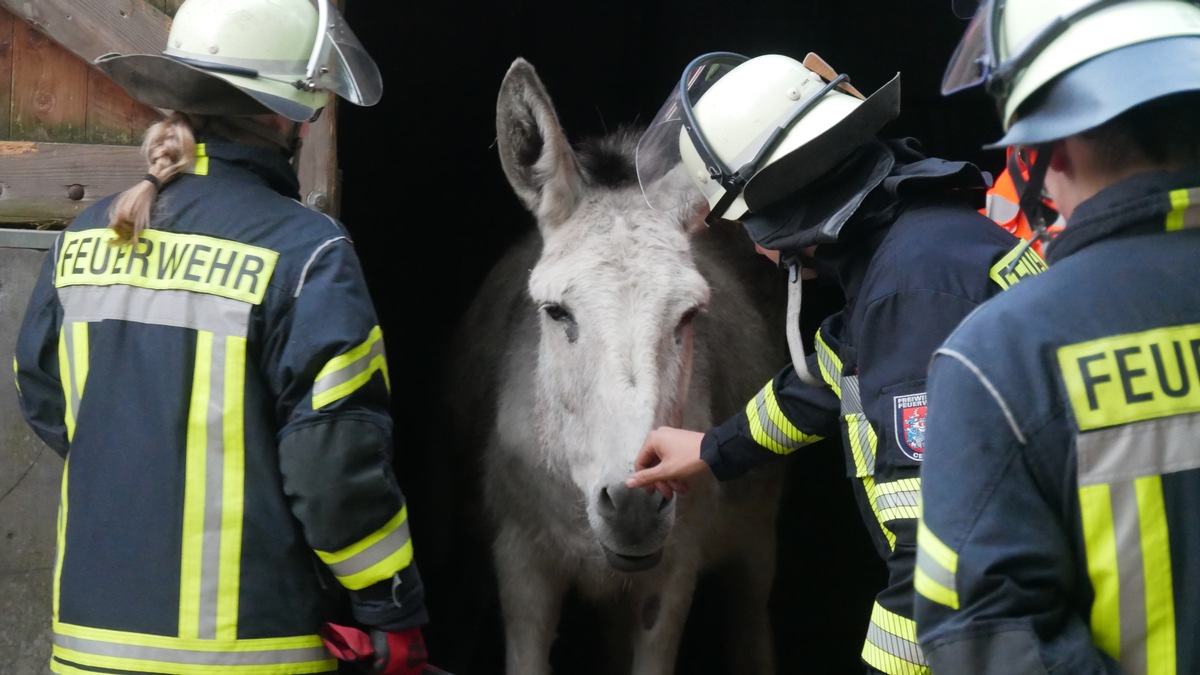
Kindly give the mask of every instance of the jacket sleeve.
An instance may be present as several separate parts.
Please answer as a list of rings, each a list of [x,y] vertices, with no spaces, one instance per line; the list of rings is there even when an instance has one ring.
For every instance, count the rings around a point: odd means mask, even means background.
[[[929,442],[923,467],[922,516],[918,537],[915,608],[918,640],[934,673],[971,673],[981,675],[1030,675],[1057,672],[1083,675],[1120,672],[1116,665],[1093,646],[1088,627],[1072,605],[1076,557],[1069,542],[1068,527],[1054,504],[1049,503],[1031,470],[1026,448],[1000,404],[975,373],[979,369],[948,355],[939,354],[931,365],[929,385]]]
[[[68,450],[68,435],[66,421],[66,401],[59,366],[59,338],[63,314],[54,285],[55,254],[53,250],[47,254],[25,312],[18,336],[13,363],[19,404],[25,420],[37,435],[60,456],[66,457]]]
[[[302,526],[309,545],[343,586],[350,590],[356,617],[365,624],[388,629],[416,626],[426,621],[421,580],[414,562],[406,503],[393,470],[392,424],[389,410],[390,378],[382,334],[353,246],[346,238],[336,238],[319,250],[296,287],[290,312],[267,328],[265,370],[278,399],[280,469],[293,512]]]
[[[744,409],[708,431],[701,441],[701,458],[708,463],[717,479],[724,480],[740,476],[756,464],[770,457],[786,455],[836,432],[839,419],[840,401],[828,387],[813,387],[800,380],[793,365],[789,364],[767,383],[746,405]],[[810,354],[807,359],[810,372],[817,373],[816,357]]]

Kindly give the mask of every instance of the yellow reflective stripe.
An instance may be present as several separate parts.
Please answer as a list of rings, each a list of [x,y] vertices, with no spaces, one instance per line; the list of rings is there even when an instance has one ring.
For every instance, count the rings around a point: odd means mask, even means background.
[[[1115,659],[1120,659],[1120,611],[1117,555],[1109,486],[1104,484],[1079,487],[1079,497],[1088,570],[1095,596],[1090,615],[1090,623],[1093,641],[1099,648]]]
[[[215,675],[219,673],[236,673],[250,675],[271,675],[320,673],[331,672],[337,667],[334,659],[325,649],[319,635],[273,638],[210,640],[182,638],[93,628],[55,622],[53,654],[57,657],[69,660],[89,669],[96,668],[171,673],[182,675]]]
[[[18,376],[19,373],[17,360],[15,356],[14,355],[13,359],[14,384],[15,384],[19,396],[21,393]]]
[[[871,620],[862,654],[863,660],[876,669],[890,675],[928,675],[929,670],[921,649],[916,640],[916,625],[914,621],[889,611],[882,607],[879,603],[875,603],[872,612]]]
[[[922,596],[929,600],[956,610],[960,608],[959,599],[956,591],[934,580],[921,568],[915,568],[914,573],[914,589]]]
[[[788,419],[778,404],[772,379],[746,404],[746,412],[752,437],[759,445],[781,455],[790,453],[801,446],[820,440],[820,436],[806,434],[794,426]]]
[[[60,485],[60,501],[57,513],[56,530],[56,545],[52,595],[52,621],[58,621],[61,576],[64,557],[66,538],[66,529],[68,510],[68,494],[70,455],[68,455],[63,466],[63,472]]]
[[[840,399],[842,394],[841,389],[841,374],[842,364],[837,356],[824,340],[820,330],[815,333],[817,359],[823,380],[829,384],[831,388]]]
[[[1007,289],[1025,277],[1041,273],[1047,269],[1047,264],[1038,252],[1023,239],[1018,244],[989,269],[989,277],[1003,289]],[[1019,257],[1019,260],[1010,272],[1005,273],[1007,266]]]
[[[341,550],[332,552],[316,550],[316,554],[332,571],[342,585],[353,590],[357,590],[389,578],[399,571],[408,567],[413,560],[413,548],[408,526],[407,506],[403,506],[394,517],[377,530],[359,541]]]
[[[366,341],[329,361],[318,374],[313,384],[313,409],[317,410],[351,394],[368,382],[377,370],[382,374],[385,386],[390,393],[390,380],[382,340],[382,332],[380,326],[375,326],[370,332]]]
[[[203,574],[202,565],[206,495],[205,471],[208,445],[208,412],[210,400],[210,383],[212,363],[213,334],[201,330],[197,334],[195,362],[187,428],[184,509],[183,515],[180,580],[179,633],[182,638],[198,638]]]
[[[216,639],[233,639],[237,637],[238,598],[240,593],[240,570],[245,506],[244,501],[245,469],[244,399],[246,362],[246,338],[226,337],[223,420],[223,464],[220,551],[216,623]]]
[[[877,488],[873,475],[873,466],[874,450],[877,446],[877,438],[873,429],[862,413],[844,415],[848,428],[848,436],[851,447],[851,455],[855,464],[857,477],[861,479],[867,499],[874,515],[891,549],[895,547],[895,534],[885,525],[876,500]],[[869,448],[864,448],[862,443],[860,433],[866,436]],[[871,457],[871,465],[866,461]]]
[[[918,547],[916,567],[914,573],[914,589],[929,600],[959,610],[959,600],[956,589],[956,578],[958,555],[933,534],[922,519],[918,523],[917,543]]]
[[[65,323],[60,330],[58,346],[60,378],[64,394],[64,421],[67,428],[68,441],[73,440],[77,417],[87,376],[89,352],[88,343],[88,324],[84,322]]]
[[[1060,347],[1056,355],[1079,428],[1086,430],[1200,411],[1200,387],[1192,384],[1193,375],[1200,371],[1193,345],[1200,341],[1200,324],[1189,324],[1113,336]]]
[[[150,230],[144,231],[136,244],[113,245],[116,231],[105,228],[66,232],[63,236],[63,246],[57,261],[56,287],[125,285],[153,290],[181,290],[217,296],[257,305],[261,303],[280,255],[272,250],[231,240],[196,234]]]
[[[1176,639],[1172,570],[1166,512],[1160,476],[1150,476],[1135,480],[1143,564],[1147,639],[1146,650],[1146,672],[1158,675],[1175,675],[1177,666],[1175,649]]]
[[[1200,226],[1200,189],[1195,188],[1191,189],[1172,190],[1169,194],[1170,203],[1172,208],[1166,217],[1165,227],[1166,231],[1176,231]]]
[[[191,172],[196,175],[207,175],[209,167],[209,159],[206,153],[206,145],[203,143],[197,143],[195,147],[195,161]]]
[[[901,519],[914,519],[919,517],[918,500],[920,489],[920,478],[908,478],[877,485],[874,496],[880,520],[886,522]]]
[[[73,392],[72,388],[73,378],[71,371],[71,359],[69,351],[67,332],[69,326],[65,325],[60,328],[58,344],[59,368],[59,377],[63,388],[64,398],[64,421],[67,432],[68,441],[73,440],[75,425],[75,416]]]

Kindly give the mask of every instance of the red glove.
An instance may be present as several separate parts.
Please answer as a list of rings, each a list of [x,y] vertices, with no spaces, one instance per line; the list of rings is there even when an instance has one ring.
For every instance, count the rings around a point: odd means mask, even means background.
[[[394,632],[372,630],[368,633],[352,627],[328,623],[322,627],[321,636],[327,648],[337,659],[357,665],[366,675],[425,675],[428,671],[439,672],[427,665],[427,653],[420,628]]]

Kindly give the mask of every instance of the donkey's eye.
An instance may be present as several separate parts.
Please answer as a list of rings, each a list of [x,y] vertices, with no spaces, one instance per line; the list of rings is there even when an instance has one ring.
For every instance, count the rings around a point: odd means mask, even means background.
[[[556,322],[560,322],[566,320],[573,320],[572,314],[561,305],[556,303],[544,303],[541,307],[548,317]]]
[[[556,303],[543,303],[540,308],[548,318],[561,325],[563,329],[568,342],[573,343],[577,341],[579,334],[578,326],[572,314],[565,308],[561,305]]]

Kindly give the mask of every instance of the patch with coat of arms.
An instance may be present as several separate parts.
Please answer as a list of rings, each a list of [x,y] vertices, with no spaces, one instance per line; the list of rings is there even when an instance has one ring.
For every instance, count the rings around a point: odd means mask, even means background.
[[[927,407],[927,396],[925,392],[920,393],[893,397],[894,405],[896,439],[899,447],[906,456],[915,461],[922,461],[925,441],[925,434]]]

